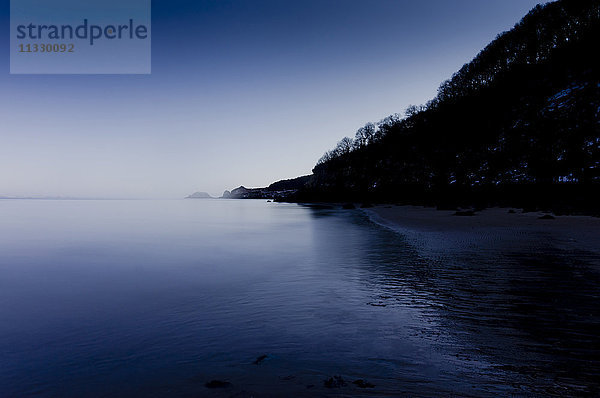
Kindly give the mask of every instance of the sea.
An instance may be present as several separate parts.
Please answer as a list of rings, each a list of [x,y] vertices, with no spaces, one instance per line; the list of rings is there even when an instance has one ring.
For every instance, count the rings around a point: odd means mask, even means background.
[[[391,229],[377,223],[366,210],[344,210],[336,206],[275,203],[259,200],[10,200],[0,200],[0,397],[349,397],[395,397],[600,396],[600,250],[575,249],[547,233],[493,230],[482,240],[481,231],[453,234]]]

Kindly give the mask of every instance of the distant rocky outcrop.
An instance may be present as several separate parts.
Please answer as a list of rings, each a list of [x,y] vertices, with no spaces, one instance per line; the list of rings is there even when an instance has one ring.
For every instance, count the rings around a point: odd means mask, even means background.
[[[225,191],[222,197],[224,199],[272,199],[277,200],[291,196],[306,185],[311,176],[304,176],[296,178],[278,181],[264,188],[248,188],[241,186],[230,191]]]
[[[186,199],[210,199],[213,197],[208,194],[209,193],[203,192],[196,192],[186,197]]]
[[[273,199],[278,192],[271,191],[267,188],[248,188],[241,186],[232,190],[231,192],[227,191],[228,195],[223,194],[225,195],[221,198],[234,199]]]

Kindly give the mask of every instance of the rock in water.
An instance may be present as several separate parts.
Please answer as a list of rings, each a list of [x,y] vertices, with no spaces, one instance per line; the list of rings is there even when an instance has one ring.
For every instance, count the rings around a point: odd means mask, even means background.
[[[258,365],[262,363],[264,360],[268,358],[268,356],[266,355],[260,355],[253,363],[254,365]]]
[[[204,192],[196,192],[186,197],[186,199],[205,199],[212,198],[208,193]]]

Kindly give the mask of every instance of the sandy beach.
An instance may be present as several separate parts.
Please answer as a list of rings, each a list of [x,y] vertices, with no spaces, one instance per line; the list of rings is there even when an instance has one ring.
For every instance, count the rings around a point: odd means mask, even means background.
[[[457,216],[454,211],[415,206],[396,206],[383,205],[363,210],[372,221],[403,234],[411,243],[426,249],[441,253],[456,250],[501,249],[514,251],[527,250],[541,250],[551,247],[569,252],[574,251],[587,253],[592,257],[600,256],[600,218],[585,216],[554,216],[554,219],[540,219],[548,213],[536,212],[523,213],[520,209],[492,208],[476,212],[474,216]]]

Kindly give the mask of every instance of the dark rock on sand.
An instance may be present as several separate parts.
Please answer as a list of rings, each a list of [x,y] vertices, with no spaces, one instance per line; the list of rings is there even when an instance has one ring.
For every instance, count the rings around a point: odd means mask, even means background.
[[[334,376],[324,381],[324,386],[327,388],[340,388],[346,385],[346,384],[344,380],[341,376]]]
[[[342,206],[343,209],[354,209],[356,208],[354,204],[350,203],[347,203]]]
[[[357,380],[353,381],[353,384],[357,385],[360,388],[364,388],[362,389],[369,388],[373,388],[376,386],[371,383],[367,382],[362,379]]]
[[[216,380],[212,380],[209,382],[205,383],[205,387],[210,389],[221,388],[226,388],[230,386],[232,384],[226,381]]]
[[[455,211],[457,212],[453,215],[456,216],[474,216],[476,213],[474,211],[470,210],[465,210],[467,211]]]

